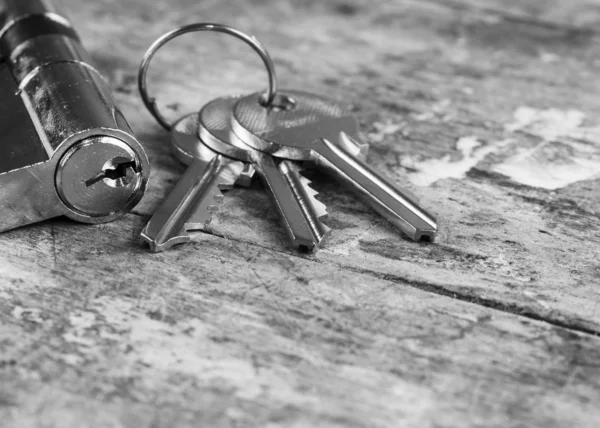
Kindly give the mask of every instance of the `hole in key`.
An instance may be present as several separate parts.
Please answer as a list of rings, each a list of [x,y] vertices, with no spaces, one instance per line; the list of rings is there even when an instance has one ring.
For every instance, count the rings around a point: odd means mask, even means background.
[[[302,253],[309,253],[311,252],[308,246],[306,245],[300,245],[298,248],[299,252]]]
[[[426,232],[419,236],[417,236],[417,241],[419,242],[430,243],[434,242],[435,234],[436,233],[430,232]]]
[[[137,173],[136,168],[136,162],[123,157],[117,157],[106,162],[101,172],[87,180],[85,182],[86,187],[90,187],[99,182],[102,181],[109,186],[116,188],[124,187],[131,183]]]
[[[286,95],[276,94],[275,97],[270,105],[267,105],[266,100],[264,94],[259,100],[260,105],[272,111],[286,111],[294,109],[296,106],[296,100],[291,97]]]

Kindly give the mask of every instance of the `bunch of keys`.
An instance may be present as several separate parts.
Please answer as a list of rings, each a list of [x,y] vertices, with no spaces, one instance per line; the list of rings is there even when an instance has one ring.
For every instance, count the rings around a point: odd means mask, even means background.
[[[325,206],[317,200],[308,180],[300,173],[307,164],[332,174],[366,199],[370,206],[415,241],[433,241],[437,232],[436,218],[421,207],[415,197],[375,171],[365,161],[368,145],[360,140],[358,122],[343,105],[319,95],[297,90],[278,90],[274,65],[267,51],[259,41],[237,30],[223,25],[199,23],[179,28],[159,38],[148,50],[140,67],[139,80],[140,93],[148,109],[162,126],[171,132],[171,145],[174,155],[189,166],[173,190],[163,202],[142,232],[142,238],[154,252],[163,251],[175,245],[191,241],[190,231],[204,229],[210,222],[213,213],[223,196],[222,191],[237,185],[248,185],[254,174],[258,176],[279,215],[294,247],[303,252],[316,252],[331,230],[320,221],[327,214]],[[152,58],[161,47],[178,36],[192,31],[215,31],[229,34],[248,43],[261,57],[269,74],[269,88],[266,94],[256,93],[244,96],[226,96],[210,101],[199,112],[187,115],[171,126],[157,109],[155,100],[147,95],[146,76]]]

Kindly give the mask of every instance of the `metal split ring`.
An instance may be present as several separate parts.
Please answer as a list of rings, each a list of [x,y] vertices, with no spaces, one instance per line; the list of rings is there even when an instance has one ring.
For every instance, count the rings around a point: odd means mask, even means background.
[[[177,37],[190,32],[207,31],[221,32],[235,37],[245,42],[252,47],[257,54],[261,57],[267,69],[269,81],[269,86],[264,98],[264,105],[267,107],[271,106],[276,96],[277,85],[277,81],[274,64],[264,45],[253,36],[250,36],[238,30],[221,24],[203,23],[197,23],[184,26],[164,34],[151,45],[145,54],[139,68],[138,77],[138,86],[141,97],[145,105],[149,111],[158,122],[162,126],[169,132],[172,126],[160,112],[157,106],[155,98],[149,96],[147,86],[147,74],[150,63],[155,54],[167,43]]]

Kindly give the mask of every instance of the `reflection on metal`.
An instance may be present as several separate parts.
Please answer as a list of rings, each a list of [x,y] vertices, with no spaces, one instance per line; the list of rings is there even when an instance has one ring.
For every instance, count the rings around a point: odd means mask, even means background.
[[[0,227],[2,231],[61,215],[65,215],[82,222],[95,223],[110,221],[131,210],[143,196],[148,181],[149,167],[147,156],[115,103],[105,80],[96,70],[68,20],[46,0],[5,0],[0,3],[0,133],[2,140],[0,148]]]

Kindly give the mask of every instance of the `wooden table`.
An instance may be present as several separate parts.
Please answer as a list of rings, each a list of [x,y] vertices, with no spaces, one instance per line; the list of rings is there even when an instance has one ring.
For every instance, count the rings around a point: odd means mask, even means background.
[[[150,190],[132,214],[109,225],[87,226],[60,219],[0,234],[0,425],[4,427],[554,427],[600,427],[600,120],[600,0],[484,0],[264,1],[119,0],[65,1],[88,49],[109,79],[119,102],[149,154],[153,168]],[[439,239],[433,244],[411,242],[326,175],[313,174],[313,185],[328,208],[332,238],[317,255],[301,255],[292,249],[261,187],[231,190],[207,233],[194,234],[193,243],[162,254],[151,254],[138,243],[139,232],[184,169],[169,154],[168,137],[142,106],[136,87],[137,66],[147,46],[165,31],[197,20],[227,23],[257,36],[268,46],[278,68],[281,86],[323,93],[352,105],[371,148],[368,162],[416,194],[441,220]],[[260,90],[267,82],[259,60],[240,41],[205,33],[183,37],[156,56],[150,87],[174,120],[215,96]]]

